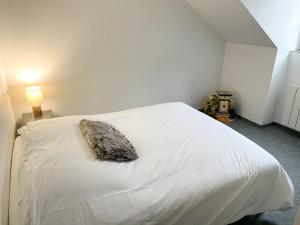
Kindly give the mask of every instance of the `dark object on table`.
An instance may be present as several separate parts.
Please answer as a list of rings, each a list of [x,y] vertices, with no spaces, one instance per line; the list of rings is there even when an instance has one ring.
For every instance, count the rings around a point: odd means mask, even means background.
[[[26,126],[28,122],[33,122],[38,120],[49,119],[53,118],[54,116],[52,110],[47,110],[43,111],[43,113],[41,117],[35,117],[31,114],[33,113],[23,113],[22,115],[22,119],[21,124],[22,126]]]
[[[236,113],[234,108],[230,108],[229,115],[230,113],[230,119],[233,120],[236,118]]]

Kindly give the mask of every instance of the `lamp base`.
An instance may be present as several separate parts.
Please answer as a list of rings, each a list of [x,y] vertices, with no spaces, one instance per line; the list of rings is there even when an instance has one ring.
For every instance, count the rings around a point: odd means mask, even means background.
[[[36,118],[44,116],[43,115],[43,114],[41,106],[33,106],[32,108],[32,112],[33,118]]]

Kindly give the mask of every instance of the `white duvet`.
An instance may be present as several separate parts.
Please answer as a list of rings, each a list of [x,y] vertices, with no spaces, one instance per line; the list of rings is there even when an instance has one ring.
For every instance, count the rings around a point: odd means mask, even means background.
[[[169,103],[119,112],[92,116],[73,116],[35,122],[21,129],[21,135],[23,146],[23,159],[20,171],[22,224],[29,225],[148,225],[152,224],[175,225],[223,225],[236,221],[246,215],[259,213],[269,210],[285,209],[292,206],[294,193],[292,184],[288,176],[277,160],[257,145],[235,131],[182,103]],[[89,148],[78,125],[82,118],[93,120],[100,120],[110,123],[119,129],[134,145],[139,156],[138,160],[126,163],[99,161]]]

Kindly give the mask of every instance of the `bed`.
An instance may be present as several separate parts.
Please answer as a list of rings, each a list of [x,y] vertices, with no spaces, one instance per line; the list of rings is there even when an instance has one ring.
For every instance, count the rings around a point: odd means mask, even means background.
[[[13,156],[10,225],[17,225],[142,225],[159,224],[166,225],[225,225],[236,221],[245,216],[272,210],[283,210],[293,206],[294,191],[290,178],[277,160],[263,149],[240,134],[183,103],[168,103],[107,114],[63,117],[31,123],[19,130],[21,136],[17,139]],[[140,159],[132,162],[121,163],[98,160],[90,149],[81,132],[78,124],[83,119],[98,120],[110,123],[121,131],[135,147]]]

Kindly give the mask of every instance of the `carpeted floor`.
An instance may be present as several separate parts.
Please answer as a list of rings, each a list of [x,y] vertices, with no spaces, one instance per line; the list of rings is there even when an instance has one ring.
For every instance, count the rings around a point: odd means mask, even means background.
[[[295,190],[295,207],[291,209],[284,212],[267,212],[263,214],[255,216],[245,218],[231,225],[293,225],[294,218],[298,207],[300,203],[300,134],[289,130],[278,125],[271,126],[263,128],[260,128],[244,120],[239,119],[234,122],[230,123],[229,126],[250,139],[255,142],[273,155],[283,166],[287,172],[290,176],[293,182]]]

